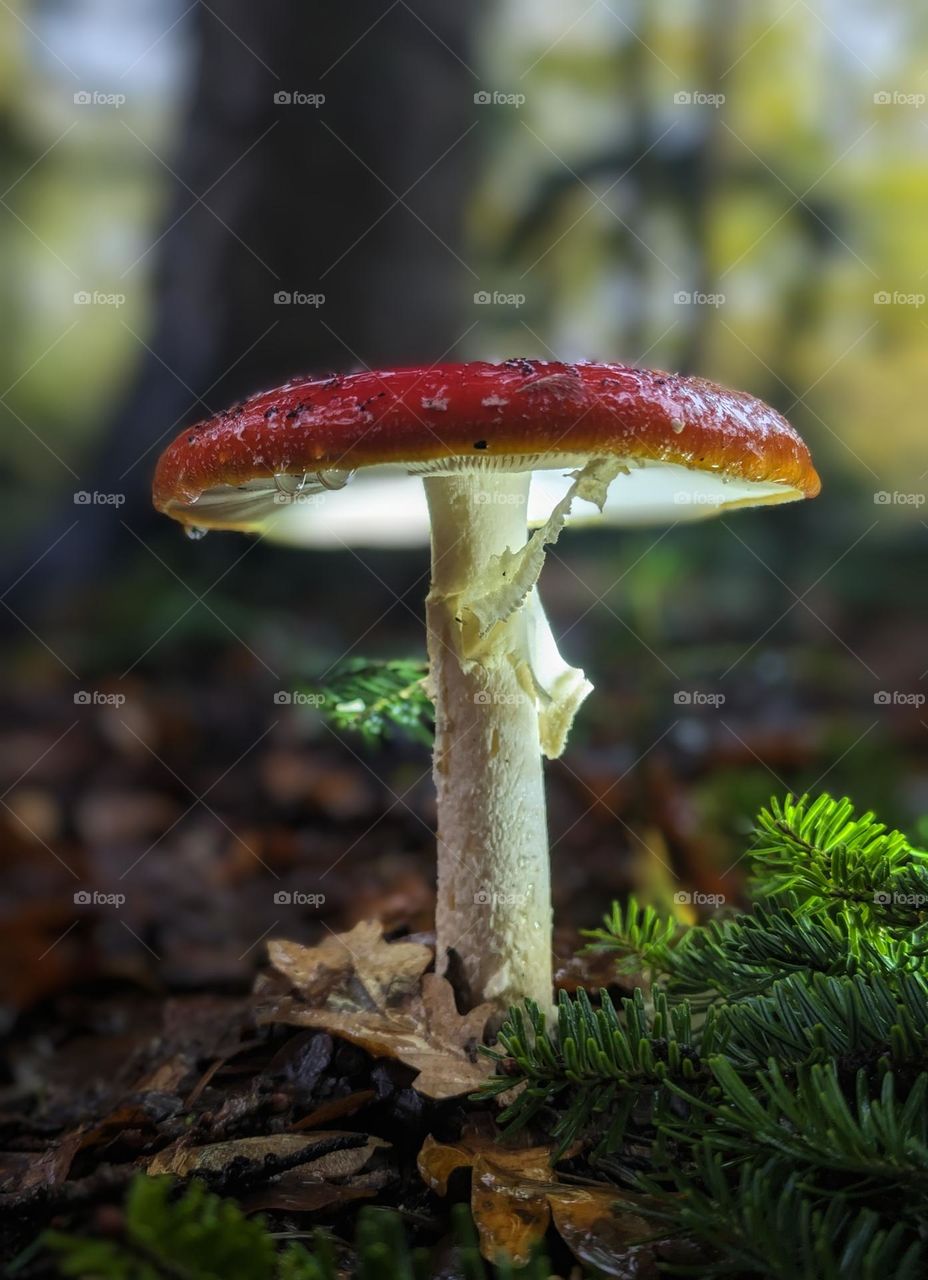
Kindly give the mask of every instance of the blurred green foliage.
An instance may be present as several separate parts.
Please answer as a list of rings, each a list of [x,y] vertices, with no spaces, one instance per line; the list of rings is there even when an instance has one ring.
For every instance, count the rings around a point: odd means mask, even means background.
[[[477,33],[479,89],[517,99],[487,104],[479,115],[484,163],[467,219],[483,288],[524,295],[524,305],[482,307],[467,343],[473,355],[553,354],[698,367],[699,371],[767,395],[789,410],[819,451],[872,487],[911,482],[910,456],[921,440],[926,380],[924,307],[910,300],[922,296],[928,201],[922,71],[928,40],[928,15],[910,3],[863,0],[842,7],[840,27],[814,6],[725,0],[658,0],[566,10],[550,0],[507,0],[488,13]],[[36,436],[75,463],[140,355],[147,332],[148,284],[167,171],[158,160],[177,141],[187,26],[168,32],[157,48],[173,50],[175,88],[151,82],[147,55],[127,75],[128,100],[120,109],[73,111],[74,78],[42,49],[48,7],[17,0],[0,15],[3,43],[0,101],[0,175],[3,179],[0,298],[8,339],[0,351],[0,385],[11,388],[2,434],[9,465],[32,482],[67,481]],[[74,306],[79,289],[125,295],[123,306]],[[680,292],[725,297],[719,306],[675,303]],[[129,65],[117,46],[129,28],[111,34],[113,65]],[[78,7],[70,19],[74,33],[90,16]]]

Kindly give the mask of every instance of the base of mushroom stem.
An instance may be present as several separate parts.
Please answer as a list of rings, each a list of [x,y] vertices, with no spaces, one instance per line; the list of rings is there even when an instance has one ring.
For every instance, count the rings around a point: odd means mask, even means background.
[[[524,645],[525,617],[520,609],[501,626],[477,662],[461,655],[461,597],[488,571],[501,551],[521,548],[527,537],[526,510],[529,475],[481,473],[426,480],[433,530],[433,582],[427,606],[431,686],[436,710],[434,769],[438,806],[437,968],[460,980],[472,1005],[489,999],[503,1008],[528,997],[549,1011],[552,1001],[550,873],[542,762],[536,701],[516,660]]]
[[[505,665],[489,679],[444,670],[444,730],[436,739],[436,766],[450,769],[439,781],[438,828],[439,862],[436,925],[439,969],[448,964],[449,952],[456,958],[452,970],[463,979],[473,1004],[487,999],[506,1006],[528,996],[546,1008],[550,1006],[552,985],[550,876],[541,755],[538,743],[537,715]]]

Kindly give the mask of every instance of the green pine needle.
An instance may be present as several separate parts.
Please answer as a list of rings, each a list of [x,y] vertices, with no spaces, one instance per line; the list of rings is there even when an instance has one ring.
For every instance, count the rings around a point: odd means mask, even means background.
[[[685,930],[634,901],[613,907],[601,928],[588,932],[593,947],[615,955],[617,975],[644,974],[650,982],[615,1007],[604,990],[595,1003],[586,992],[561,993],[556,1028],[531,1003],[511,1010],[490,1053],[500,1068],[482,1096],[508,1094],[501,1122],[512,1129],[532,1125],[555,1138],[559,1152],[583,1139],[603,1174],[645,1192],[655,1224],[698,1245],[700,1259],[686,1269],[699,1276],[747,1275],[782,1280],[875,1280],[889,1274],[911,1280],[928,1272],[928,940],[928,855],[868,813],[857,814],[848,800],[826,796],[774,800],[759,816],[751,849],[756,907]]]
[[[350,659],[339,664],[320,688],[314,690],[322,714],[337,730],[359,733],[368,745],[375,745],[395,731],[401,731],[426,746],[432,745],[434,708],[424,686],[427,669],[426,664],[413,660],[373,661],[362,659]]]

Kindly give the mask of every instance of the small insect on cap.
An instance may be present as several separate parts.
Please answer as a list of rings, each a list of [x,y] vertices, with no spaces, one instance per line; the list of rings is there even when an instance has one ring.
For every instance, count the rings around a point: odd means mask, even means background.
[[[570,473],[596,457],[621,464],[602,508],[578,496],[567,522],[596,520],[625,525],[694,520],[737,507],[791,501],[816,495],[821,485],[804,442],[780,414],[759,400],[700,379],[618,365],[513,359],[500,363],[444,364],[295,380],[183,431],[160,457],[154,484],[155,507],[193,529],[243,529],[292,543],[318,546],[411,545],[428,540],[429,518],[420,478],[464,472],[534,472],[528,519],[538,525],[570,487]]]

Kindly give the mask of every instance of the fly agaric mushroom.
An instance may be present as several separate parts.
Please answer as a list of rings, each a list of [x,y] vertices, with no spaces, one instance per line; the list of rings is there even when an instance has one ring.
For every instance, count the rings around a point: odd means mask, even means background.
[[[762,402],[703,380],[615,365],[551,363],[516,358],[502,363],[449,364],[292,381],[181,433],[160,457],[154,484],[155,507],[194,530],[239,528],[313,546],[409,544],[431,537],[432,577],[426,605],[430,689],[436,712],[434,771],[438,803],[437,966],[442,973],[456,954],[470,1000],[509,1003],[529,996],[548,1009],[552,998],[551,908],[542,758],[560,755],[576,710],[592,688],[583,674],[562,660],[535,590],[546,552],[566,524],[592,518],[616,524],[688,520],[743,506],[791,501],[816,495],[820,485],[805,444],[782,417]]]

